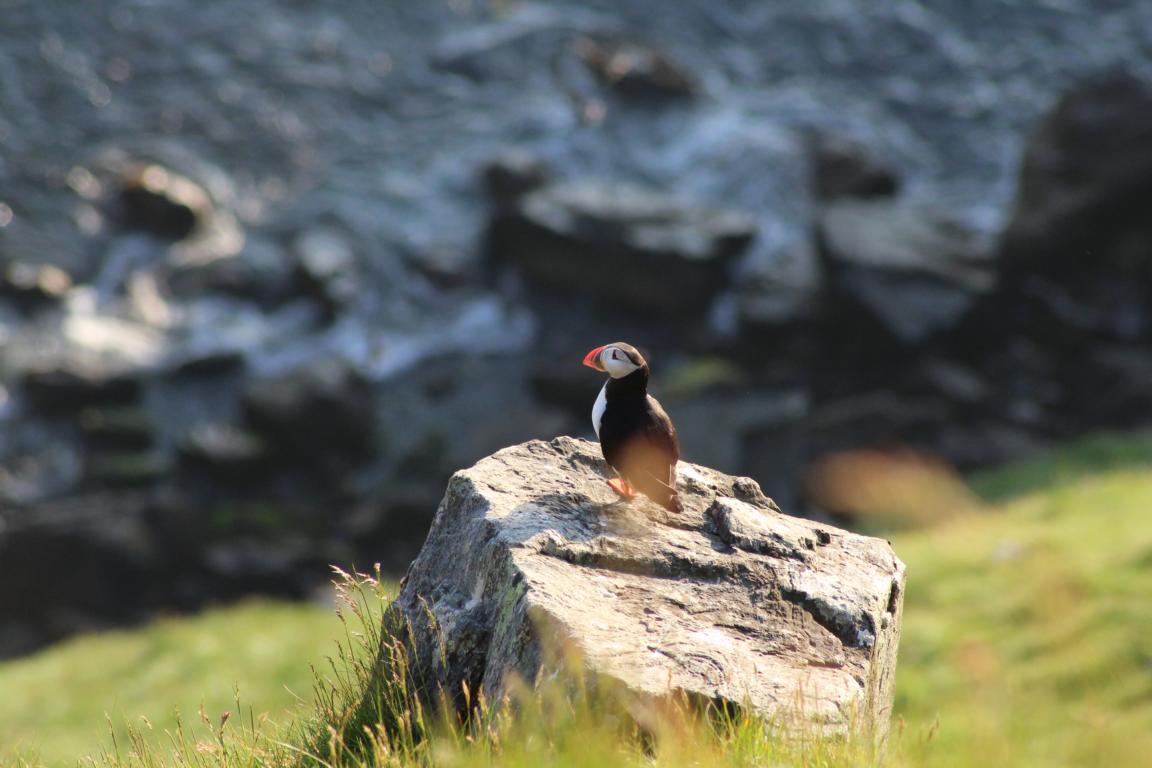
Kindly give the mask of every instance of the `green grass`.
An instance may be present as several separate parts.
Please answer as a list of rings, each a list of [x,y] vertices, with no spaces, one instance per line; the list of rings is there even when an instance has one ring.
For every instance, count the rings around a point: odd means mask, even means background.
[[[328,609],[255,603],[129,632],[85,638],[0,667],[0,751],[14,765],[15,755],[39,744],[42,761],[54,765],[112,748],[104,711],[119,725],[117,755],[104,762],[118,768],[158,765],[231,766],[310,764],[412,766],[799,766],[825,768],[872,765],[1052,768],[1060,766],[1144,766],[1152,753],[1152,437],[1099,437],[975,479],[971,485],[990,505],[935,525],[892,533],[894,547],[908,565],[909,582],[897,680],[896,721],[886,754],[877,757],[860,741],[778,739],[769,726],[749,718],[711,717],[685,706],[642,711],[608,691],[585,691],[573,698],[569,684],[526,693],[497,713],[485,705],[468,725],[438,721],[419,711],[409,692],[393,680],[367,710],[359,706],[362,681],[371,671],[385,587],[356,593],[343,611],[355,633],[345,634]],[[183,712],[185,725],[170,746],[163,731],[175,729],[174,708]],[[316,687],[309,666],[332,654]],[[285,685],[308,700],[294,709]],[[382,714],[394,724],[388,730],[371,726]],[[223,728],[217,716],[228,708],[236,712]],[[241,708],[233,704],[233,684],[240,687]],[[196,714],[203,700],[208,717],[201,723]],[[262,711],[282,726],[260,721]]]
[[[1100,438],[976,480],[977,490],[1005,500],[993,511],[928,530],[903,534],[892,543],[910,567],[898,677],[897,710],[910,726],[938,721],[931,746],[914,752],[920,765],[1145,766],[1152,751],[1152,441]]]
[[[235,708],[235,687],[246,709],[281,720],[293,714],[300,697],[311,697],[313,682],[312,665],[322,665],[344,632],[332,609],[321,605],[250,602],[206,612],[196,617],[164,619],[137,631],[117,631],[73,639],[30,657],[0,665],[0,764],[14,761],[16,755],[49,765],[73,765],[81,756],[112,748],[109,723],[115,724],[119,741],[126,741],[128,723],[150,732],[152,745],[165,744],[164,730],[175,730],[178,712],[183,721],[197,723],[201,709],[212,719]]]

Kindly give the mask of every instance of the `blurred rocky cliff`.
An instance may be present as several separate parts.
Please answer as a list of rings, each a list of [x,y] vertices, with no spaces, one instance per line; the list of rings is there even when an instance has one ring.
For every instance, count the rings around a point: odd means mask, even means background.
[[[73,631],[256,591],[301,596],[323,581],[330,561],[403,569],[420,544],[448,475],[498,447],[525,439],[591,433],[587,412],[601,382],[578,363],[589,347],[622,337],[643,346],[655,366],[655,388],[682,430],[686,459],[757,478],[787,512],[843,514],[804,477],[821,458],[852,448],[913,450],[973,470],[1090,429],[1152,422],[1152,85],[1152,4],[1098,0],[1011,4],[993,0],[929,3],[694,1],[356,3],[0,0],[0,656],[24,651]]]

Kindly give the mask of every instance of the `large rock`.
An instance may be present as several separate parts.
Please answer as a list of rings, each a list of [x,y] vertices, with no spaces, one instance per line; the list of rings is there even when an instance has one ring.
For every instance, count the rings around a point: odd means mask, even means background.
[[[0,660],[27,653],[74,633],[124,625],[160,613],[168,614],[255,594],[300,599],[324,582],[336,548],[304,537],[305,511],[281,509],[285,521],[277,528],[266,505],[254,504],[249,511],[239,504],[209,506],[168,491],[121,490],[83,493],[35,504],[0,501],[0,639]]]
[[[547,669],[548,647],[554,640],[577,650],[592,673],[617,681],[644,699],[679,692],[707,701],[725,701],[768,716],[783,715],[800,703],[805,717],[832,730],[847,729],[854,716],[884,732],[890,714],[905,569],[886,542],[782,514],[751,479],[732,477],[698,465],[681,464],[678,478],[685,511],[672,515],[645,499],[621,503],[606,483],[607,469],[596,444],[563,436],[550,442],[532,441],[500,451],[452,477],[422,551],[409,570],[397,603],[407,617],[418,664],[416,674],[452,693],[482,685],[490,701],[498,701],[514,674],[532,682]]]
[[[578,294],[641,313],[681,318],[702,316],[717,293],[728,285],[730,265],[757,233],[756,220],[745,213],[688,203],[628,185],[593,182],[575,182],[547,187],[527,195],[513,213],[498,215],[490,228],[488,247],[492,259],[515,266],[532,284],[567,294]]]
[[[376,409],[371,383],[343,359],[320,357],[275,376],[254,379],[247,383],[241,396],[242,411],[254,433],[284,459],[304,462],[317,468],[329,465],[341,466],[349,461],[369,458],[376,449]]]
[[[56,267],[49,265],[18,262],[7,264],[0,263],[0,300],[9,299],[19,309],[27,314],[58,305],[72,285],[72,280],[68,273]]]
[[[303,294],[305,287],[302,283],[303,271],[297,261],[283,248],[270,238],[255,237],[248,240],[241,252],[232,255],[202,261],[186,260],[165,264],[164,276],[167,286],[177,298],[187,300],[210,294],[219,294],[251,300],[265,307],[275,307]]]
[[[602,85],[625,96],[648,101],[693,97],[700,88],[695,76],[668,53],[654,46],[636,41],[619,39],[597,40],[586,38],[576,43],[577,54]]]
[[[1123,339],[1146,337],[1152,330],[1152,303],[1145,288],[1152,273],[1152,223],[1147,214],[1152,182],[1152,83],[1124,74],[1095,78],[1066,93],[1030,136],[1020,171],[1018,196],[1013,214],[1002,240],[1004,267],[1011,287],[1040,302],[1046,311],[1034,324],[1062,329],[1070,327]]]
[[[878,159],[864,146],[854,140],[820,132],[813,132],[806,137],[810,164],[812,188],[819,198],[826,201],[841,198],[860,198],[893,197],[900,189],[900,179],[897,173]]]
[[[190,235],[201,219],[210,215],[212,205],[209,195],[196,183],[159,165],[148,165],[133,169],[122,181],[116,210],[118,222],[124,229],[144,231],[164,240],[180,240]]]
[[[86,408],[136,404],[143,395],[144,386],[142,380],[135,372],[108,367],[77,365],[64,365],[26,371],[21,381],[21,391],[35,411],[49,415],[63,415],[78,412]]]
[[[920,345],[957,326],[980,298],[990,293],[995,281],[990,254],[974,233],[940,213],[894,200],[843,200],[829,205],[821,216],[819,233],[834,311],[844,323],[842,327],[857,337],[868,324],[901,345]]]
[[[552,170],[543,158],[522,151],[508,150],[494,156],[485,163],[481,173],[483,183],[492,202],[498,206],[506,206],[515,203],[526,194],[551,182]]]

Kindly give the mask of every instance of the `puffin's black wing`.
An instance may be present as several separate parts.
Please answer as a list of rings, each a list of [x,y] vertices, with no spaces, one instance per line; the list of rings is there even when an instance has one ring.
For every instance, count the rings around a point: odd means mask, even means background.
[[[650,418],[650,425],[647,430],[649,439],[661,446],[668,459],[670,467],[674,467],[680,456],[678,437],[675,427],[670,418],[659,402],[650,395],[646,395],[646,402]]]
[[[678,509],[679,505],[675,484],[675,466],[679,458],[679,446],[676,430],[666,412],[654,398],[647,396],[643,409],[638,409],[634,423],[625,432],[626,436],[609,452],[608,442],[604,444],[606,458],[628,483],[652,500],[671,510]]]

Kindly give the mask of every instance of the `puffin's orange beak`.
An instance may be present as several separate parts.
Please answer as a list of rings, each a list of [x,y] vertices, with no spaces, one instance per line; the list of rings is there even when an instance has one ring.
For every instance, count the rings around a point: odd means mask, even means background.
[[[583,365],[594,369],[603,373],[606,369],[602,367],[599,361],[599,355],[607,345],[604,345],[591,350],[583,359]]]

